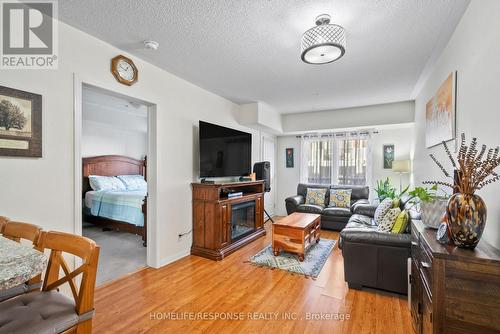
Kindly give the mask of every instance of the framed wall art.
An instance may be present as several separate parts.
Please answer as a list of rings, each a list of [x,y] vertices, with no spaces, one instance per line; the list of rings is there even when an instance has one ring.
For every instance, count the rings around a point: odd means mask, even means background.
[[[294,166],[294,149],[292,148],[286,148],[286,168],[293,168]]]
[[[42,96],[37,94],[27,92],[11,88],[0,86],[0,156],[40,157],[42,157]]]
[[[449,75],[426,105],[426,147],[428,148],[440,144],[441,142],[455,139],[456,105],[456,73],[455,71],[449,74]]]
[[[386,169],[392,169],[392,163],[394,160],[395,152],[394,154],[395,149],[394,144],[384,144],[383,147],[383,168]]]

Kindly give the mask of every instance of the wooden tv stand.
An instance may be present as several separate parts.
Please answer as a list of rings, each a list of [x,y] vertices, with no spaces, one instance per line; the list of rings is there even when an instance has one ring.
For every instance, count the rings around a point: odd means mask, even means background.
[[[191,249],[191,254],[214,260],[221,260],[226,256],[252,241],[266,234],[263,224],[264,198],[264,181],[253,181],[251,182],[221,183],[192,183],[193,215],[193,243]],[[227,191],[243,192],[242,197],[228,198]],[[249,229],[248,225],[252,225]]]

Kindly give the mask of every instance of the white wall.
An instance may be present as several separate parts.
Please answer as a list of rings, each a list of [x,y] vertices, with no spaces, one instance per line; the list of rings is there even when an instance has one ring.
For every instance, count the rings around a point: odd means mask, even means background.
[[[300,179],[300,156],[301,150],[300,139],[296,138],[296,136],[280,136],[277,141],[277,164],[276,168],[277,178],[277,187],[275,211],[277,215],[286,215],[285,198],[296,194],[297,186]],[[286,160],[285,149],[288,148],[294,148],[294,168],[286,168]]]
[[[260,160],[260,131],[239,126],[236,120],[237,105],[227,100],[196,86],[142,60],[129,55],[135,62],[139,70],[139,81],[130,87],[118,83],[109,70],[111,58],[125,52],[61,22],[59,26],[59,70],[0,70],[0,85],[43,95],[43,159],[29,159],[0,157],[0,214],[42,225],[44,229],[74,232],[74,186],[73,109],[73,74],[77,74],[83,82],[156,104],[156,131],[152,132],[156,136],[158,157],[157,161],[158,183],[157,230],[159,263],[166,263],[188,253],[192,242],[191,237],[178,239],[178,233],[188,231],[192,227],[191,192],[190,183],[198,178],[197,124],[200,119],[253,133],[253,160]]]
[[[87,157],[103,155],[122,155],[138,159],[142,159],[147,153],[148,147],[147,136],[147,132],[143,132],[132,129],[122,129],[111,124],[84,120],[82,130],[82,143],[81,141],[82,156]]]
[[[409,159],[412,144],[413,128],[412,124],[407,125],[393,126],[377,128],[378,133],[373,134],[372,145],[372,157],[373,161],[372,176],[372,184],[370,185],[371,197],[375,198],[376,194],[373,190],[377,180],[389,177],[393,185],[399,188],[399,175],[394,173],[389,169],[383,169],[383,144],[395,144],[395,159]],[[286,215],[286,211],[284,202],[285,198],[296,194],[297,185],[300,179],[300,144],[301,140],[295,136],[282,136],[278,138],[278,163],[277,167],[278,179],[278,189],[276,199],[276,208],[277,214]],[[294,168],[286,168],[285,159],[285,148],[294,148]],[[410,178],[410,174],[403,174],[402,180],[403,186],[408,185]]]
[[[276,134],[282,134],[282,126],[281,115],[269,105],[265,103],[261,102],[254,102],[252,103],[244,104],[239,106],[238,119],[239,123],[246,126],[257,128],[264,130],[269,133]]]
[[[288,114],[282,116],[282,127],[284,133],[291,133],[337,129],[346,128],[367,127],[381,125],[411,123],[414,121],[414,101],[400,102],[349,108],[323,111]]]
[[[148,148],[148,136],[147,132],[148,122],[147,107],[138,105],[137,106],[131,105],[127,101],[119,99],[113,96],[108,96],[102,92],[95,93],[95,90],[83,89],[83,117],[81,148],[83,157],[114,154],[127,156],[138,159],[142,159],[147,154]]]
[[[390,169],[383,169],[383,144],[395,144],[395,160],[405,160],[410,159],[411,154],[410,153],[413,142],[414,129],[413,124],[397,127],[392,127],[385,129],[378,129],[379,133],[373,135],[372,146],[373,167],[372,172],[372,185],[370,186],[371,198],[376,198],[376,193],[374,189],[377,180],[385,180],[388,176],[392,184],[399,190],[400,179],[399,174],[395,173]],[[410,182],[410,173],[401,175],[402,186],[403,190]]]
[[[500,22],[499,18],[500,8],[500,1],[492,0],[473,0],[470,4],[446,47],[435,65],[422,89],[416,98],[415,111],[416,132],[414,166],[415,180],[417,185],[425,180],[443,180],[444,177],[427,155],[434,152],[446,167],[451,167],[444,155],[441,147],[425,149],[425,105],[451,71],[457,70],[457,134],[464,132],[468,138],[477,137],[480,143],[495,147],[500,144],[499,125],[499,108],[498,97],[500,90]],[[500,191],[500,181],[486,187],[477,193],[485,200],[488,211],[488,217],[483,238],[494,246],[500,249],[500,203],[497,198]]]

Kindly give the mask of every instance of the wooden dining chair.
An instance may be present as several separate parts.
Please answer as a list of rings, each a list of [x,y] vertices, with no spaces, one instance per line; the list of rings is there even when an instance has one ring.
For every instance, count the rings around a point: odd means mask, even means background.
[[[27,240],[32,242],[34,248],[40,250],[39,245],[39,239],[42,229],[41,227],[33,224],[23,222],[11,221],[7,221],[3,228],[3,236],[9,239],[13,240],[17,242],[21,242],[21,240]]]
[[[6,224],[10,219],[9,218],[4,216],[0,216],[0,234],[3,234],[3,230]]]
[[[42,230],[42,228],[36,225],[22,222],[12,221],[7,221],[3,227],[3,237],[10,239],[17,242],[21,242],[21,240],[25,240],[30,241],[35,249],[42,251],[39,243]],[[41,289],[42,284],[41,279],[41,274],[40,274],[26,282],[7,290],[0,291],[0,301],[2,301],[17,295]]]
[[[64,333],[92,333],[92,318],[94,314],[94,293],[98,260],[100,248],[94,241],[84,237],[60,232],[43,232],[41,238],[42,248],[51,250],[42,290],[39,292],[21,295],[0,303],[0,333]],[[81,258],[83,264],[72,271],[63,257],[64,252]],[[57,290],[64,283],[69,283],[72,299]],[[79,287],[74,279],[81,275]]]

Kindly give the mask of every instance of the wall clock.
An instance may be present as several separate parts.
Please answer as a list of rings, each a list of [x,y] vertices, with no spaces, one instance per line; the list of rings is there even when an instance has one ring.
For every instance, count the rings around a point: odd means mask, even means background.
[[[111,60],[111,71],[117,81],[123,84],[130,86],[135,83],[138,79],[138,70],[132,60],[122,55],[118,55]]]

